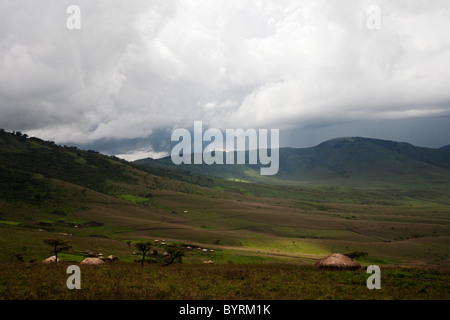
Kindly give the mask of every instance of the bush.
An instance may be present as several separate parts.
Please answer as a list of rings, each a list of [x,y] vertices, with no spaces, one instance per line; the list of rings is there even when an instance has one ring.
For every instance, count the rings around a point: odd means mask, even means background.
[[[346,256],[352,259],[355,259],[363,257],[368,255],[368,253],[364,252],[360,252],[356,251],[354,252],[343,254]]]

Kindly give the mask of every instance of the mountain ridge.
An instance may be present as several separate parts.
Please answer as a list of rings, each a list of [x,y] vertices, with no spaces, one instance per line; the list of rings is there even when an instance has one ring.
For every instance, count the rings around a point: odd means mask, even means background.
[[[7,171],[14,167],[23,172],[32,172],[50,178],[60,179],[102,192],[110,189],[105,181],[112,180],[132,183],[133,176],[122,172],[128,164],[160,176],[167,176],[176,180],[187,181],[185,177],[195,175],[239,181],[283,185],[331,185],[364,186],[407,186],[412,184],[440,186],[449,185],[450,177],[450,152],[441,148],[437,149],[414,146],[410,143],[360,137],[344,137],[327,140],[313,147],[303,148],[292,148],[288,147],[279,149],[279,172],[273,176],[260,176],[260,164],[252,165],[174,165],[169,157],[158,159],[147,158],[131,162],[112,156],[105,156],[98,152],[91,150],[84,151],[74,147],[60,146],[50,141],[46,141],[17,132],[7,133],[3,129],[0,133],[1,163],[0,169],[6,177],[11,175]]]
[[[263,177],[258,174],[260,165],[204,165],[174,165],[168,157],[157,159],[143,159],[133,162],[140,165],[150,165],[178,171],[230,179],[235,179],[253,182],[259,182],[285,184],[334,184],[354,184],[358,185],[387,182],[396,184],[419,183],[446,183],[450,177],[450,153],[444,150],[414,146],[410,143],[360,137],[344,137],[327,140],[313,147],[303,148],[279,148],[279,171],[276,175]]]

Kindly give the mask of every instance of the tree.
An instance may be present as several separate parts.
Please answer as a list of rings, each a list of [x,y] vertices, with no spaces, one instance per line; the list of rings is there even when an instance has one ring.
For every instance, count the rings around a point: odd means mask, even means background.
[[[356,251],[354,252],[353,252],[345,254],[344,255],[352,259],[356,259],[367,256],[369,254],[365,252],[360,252]]]
[[[43,239],[44,243],[52,247],[55,258],[55,262],[58,262],[58,253],[64,251],[68,250],[72,247],[68,244],[68,240],[61,239],[57,238],[51,238],[49,239]]]
[[[167,251],[168,255],[164,258],[165,262],[164,266],[167,266],[175,262],[180,263],[182,263],[182,258],[185,254],[184,249],[179,246],[175,244],[171,244],[167,246]]]
[[[19,260],[17,261],[24,262],[24,260],[22,254],[14,254],[13,256]]]
[[[142,256],[141,265],[143,266],[145,259],[145,257],[147,253],[151,248],[153,244],[153,243],[149,241],[144,241],[146,242],[139,242],[135,244],[135,246],[137,249],[137,250],[142,252]]]

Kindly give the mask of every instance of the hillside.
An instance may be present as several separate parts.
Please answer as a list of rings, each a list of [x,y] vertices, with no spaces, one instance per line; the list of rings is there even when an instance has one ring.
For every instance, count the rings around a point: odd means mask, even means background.
[[[183,262],[200,263],[205,260],[212,260],[216,263],[251,263],[284,262],[309,265],[330,252],[364,252],[369,254],[360,262],[383,264],[422,264],[447,265],[449,260],[448,238],[450,234],[449,214],[450,196],[447,188],[428,188],[414,183],[408,188],[357,188],[340,185],[328,186],[296,186],[247,183],[197,175],[176,170],[157,161],[151,166],[142,166],[95,152],[62,146],[18,133],[0,132],[0,260],[40,261],[49,256],[49,249],[42,241],[48,238],[61,237],[69,240],[72,246],[71,251],[61,256],[63,260],[79,262],[83,259],[87,250],[117,255],[124,262],[136,261],[134,244],[138,241],[161,239],[179,245],[206,249],[187,252]],[[383,146],[363,143],[361,148],[384,149],[387,158],[392,156],[390,149],[398,147],[405,163],[420,163],[425,169],[446,171],[445,158],[440,160],[431,149],[417,154],[415,148],[393,145]],[[324,157],[328,154],[330,163],[339,159],[331,157],[332,144],[338,150],[353,150],[352,144],[338,139],[308,150],[287,149],[283,154],[281,169],[287,163],[297,163],[298,159],[313,155]],[[165,251],[164,245],[154,245],[160,257]]]
[[[450,151],[450,145],[446,145],[448,146],[441,147],[440,150],[449,151]]]
[[[293,148],[283,148],[279,149],[280,159],[279,172],[273,176],[259,176],[259,165],[184,165],[176,166],[172,164],[170,157],[156,160],[152,159],[137,160],[135,164],[157,166],[178,171],[217,177],[255,182],[303,185],[324,185],[375,186],[387,185],[396,186],[407,186],[413,183],[423,185],[434,185],[440,187],[450,181],[450,153],[436,149],[417,147],[410,144],[391,141],[355,137],[353,138],[340,138],[327,141],[314,147],[297,149]]]

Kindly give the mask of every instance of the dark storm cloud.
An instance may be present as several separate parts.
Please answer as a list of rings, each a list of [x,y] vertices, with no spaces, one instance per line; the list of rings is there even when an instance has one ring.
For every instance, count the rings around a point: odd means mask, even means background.
[[[449,114],[450,50],[449,28],[450,4],[446,1],[403,0],[389,1],[325,1],[257,1],[194,0],[76,1],[81,10],[81,31],[66,28],[67,8],[73,1],[2,1],[0,6],[0,127],[10,130],[19,130],[60,143],[73,143],[128,157],[163,154],[173,129],[183,127],[189,129],[195,120],[202,120],[205,126],[220,128],[279,128],[285,145],[295,145],[299,140],[290,132],[301,132],[303,137],[335,137],[343,134],[389,138],[403,137],[423,143],[448,143],[450,129],[441,128],[441,135],[427,133],[427,128]],[[370,7],[380,8],[380,29],[368,29],[367,20],[373,18]],[[423,131],[410,130],[409,122]]]
[[[285,146],[302,147],[310,147],[315,146],[327,140],[339,137],[345,137],[356,136],[398,141],[411,143],[417,146],[437,148],[450,144],[450,138],[448,126],[450,122],[450,115],[436,118],[432,117],[388,120],[386,119],[380,120],[365,120],[341,123],[336,123],[332,125],[311,127],[304,129],[297,129],[285,130],[280,136],[280,143]]]

